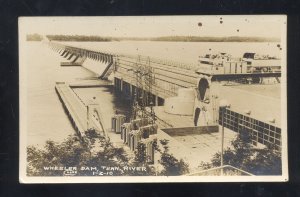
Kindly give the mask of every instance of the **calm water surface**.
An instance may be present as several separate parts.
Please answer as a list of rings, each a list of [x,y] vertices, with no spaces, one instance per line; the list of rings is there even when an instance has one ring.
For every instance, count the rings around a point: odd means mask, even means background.
[[[65,60],[56,53],[49,49],[47,46],[40,43],[28,42],[28,49],[26,52],[28,58],[26,64],[28,68],[27,69],[27,111],[28,133],[27,142],[29,145],[44,144],[46,140],[51,139],[56,141],[60,141],[70,134],[75,133],[69,121],[56,94],[54,87],[56,81],[70,81],[86,77],[91,77],[95,75],[91,72],[81,67],[60,67],[60,62]]]

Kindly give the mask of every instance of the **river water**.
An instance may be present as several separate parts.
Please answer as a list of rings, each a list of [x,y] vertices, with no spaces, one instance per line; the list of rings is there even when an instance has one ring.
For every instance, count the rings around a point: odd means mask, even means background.
[[[75,133],[68,119],[56,94],[54,87],[56,81],[69,81],[78,80],[95,76],[95,74],[84,68],[80,67],[60,67],[60,62],[66,60],[50,49],[46,45],[39,42],[27,42],[26,61],[26,66],[27,74],[26,78],[27,84],[27,126],[27,145],[43,145],[48,140],[61,141],[69,135]],[[209,52],[209,49],[214,52],[226,52],[231,54],[236,57],[241,57],[244,52],[254,52],[278,56],[280,55],[280,51],[277,46],[278,43],[203,43],[195,42],[191,43],[185,42],[158,42],[136,41],[124,41],[122,42],[89,42],[67,43],[67,44],[101,51],[101,50],[124,54],[141,55],[189,63],[197,63],[198,56]],[[113,91],[105,88],[95,90],[96,97],[101,101],[116,97]],[[78,90],[78,91],[84,94],[88,90]],[[115,107],[110,107],[109,111],[115,110]],[[126,105],[120,107],[125,109]]]
[[[27,102],[27,126],[28,124],[27,133],[27,141],[28,145],[44,144],[46,140],[51,139],[57,141],[61,141],[69,135],[74,133],[74,130],[65,113],[54,89],[56,81],[70,81],[81,78],[88,77],[93,77],[95,74],[81,67],[60,67],[60,61],[67,61],[64,59],[45,45],[41,43],[33,42],[27,42],[28,45],[26,53],[28,57],[26,62],[27,68]]]

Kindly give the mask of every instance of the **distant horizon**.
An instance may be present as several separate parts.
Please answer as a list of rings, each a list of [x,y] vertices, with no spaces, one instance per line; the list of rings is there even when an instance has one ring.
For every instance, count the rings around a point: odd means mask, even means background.
[[[275,39],[280,40],[280,37],[276,37],[258,36],[229,36],[231,35],[225,36],[209,36],[203,35],[205,36],[186,35],[165,35],[149,37],[147,36],[143,37],[131,36],[112,36],[100,35],[88,34],[90,35],[84,34],[45,34],[33,33],[29,33],[25,35],[32,35],[37,34],[45,37],[50,36],[82,36],[91,37],[95,36],[96,37],[108,38],[112,38],[131,39],[151,39],[169,37],[189,37],[208,38],[228,38],[232,37],[239,38],[256,38],[271,39]]]
[[[227,37],[231,36],[248,37],[272,37],[280,38],[282,37],[286,27],[286,17],[282,15],[243,15],[235,16],[223,15],[216,16],[210,15],[212,16],[133,16],[111,17],[34,17],[34,21],[32,17],[20,17],[18,22],[26,27],[23,31],[23,35],[27,33],[38,33],[42,35],[56,34],[71,35],[85,35],[109,37],[151,37],[174,36],[196,36]]]
[[[75,41],[121,41],[125,40],[138,41],[179,41],[190,42],[213,41],[219,42],[225,40],[233,42],[234,41],[239,41],[237,42],[243,41],[250,42],[248,41],[259,42],[280,42],[280,38],[276,37],[251,36],[197,36],[185,35],[183,36],[179,35],[167,36],[145,37],[121,36],[123,37],[108,36],[90,35],[86,35],[80,34],[82,35],[75,34],[71,35],[67,34],[59,34],[43,35],[36,33],[32,33],[34,34],[25,34],[28,36],[26,37],[33,36],[33,35],[47,37],[45,38],[53,37],[53,38],[49,40],[64,41],[70,40]],[[78,40],[73,40],[76,39]]]

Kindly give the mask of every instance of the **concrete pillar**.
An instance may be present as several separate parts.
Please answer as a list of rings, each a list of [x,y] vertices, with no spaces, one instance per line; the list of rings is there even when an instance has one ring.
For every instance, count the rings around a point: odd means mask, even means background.
[[[75,55],[73,54],[72,53],[68,59],[69,60]]]
[[[73,63],[77,61],[79,57],[79,55],[76,55],[75,59],[72,61]]]
[[[120,79],[120,91],[123,92],[123,79]]]
[[[64,56],[66,52],[65,49],[61,55],[62,56]]]
[[[118,78],[115,78],[115,84],[116,90],[119,90],[119,82]]]
[[[115,79],[115,87],[117,91],[121,91],[122,93],[122,88],[123,84],[122,81],[123,83],[122,79],[116,78]]]
[[[64,55],[65,59],[69,54],[69,52],[68,52]]]
[[[154,106],[158,106],[158,96],[154,95]]]
[[[130,83],[129,86],[130,86],[129,89],[129,93],[132,99],[133,97],[133,87]]]
[[[126,82],[122,82],[124,83],[124,92],[126,96],[130,96],[130,84]]]
[[[117,79],[118,78],[114,77],[114,88],[117,89]]]

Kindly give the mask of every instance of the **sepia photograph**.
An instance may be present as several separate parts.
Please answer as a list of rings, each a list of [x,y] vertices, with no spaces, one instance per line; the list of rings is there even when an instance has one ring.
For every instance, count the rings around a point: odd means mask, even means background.
[[[287,76],[286,43],[287,19],[286,15],[207,15],[187,16],[141,16],[71,17],[19,17],[19,40],[20,150],[19,179],[21,183],[142,183],[167,182],[288,182],[287,117]]]

